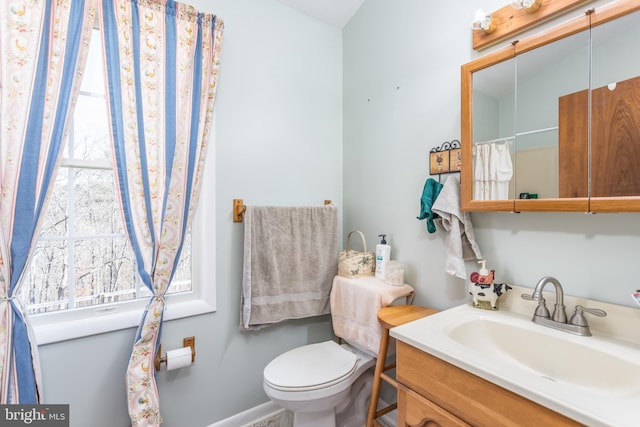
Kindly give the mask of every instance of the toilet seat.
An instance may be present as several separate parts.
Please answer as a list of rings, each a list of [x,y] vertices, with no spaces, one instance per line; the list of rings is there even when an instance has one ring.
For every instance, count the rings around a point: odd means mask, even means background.
[[[332,340],[320,343],[307,345],[293,349],[277,357],[268,364],[264,370],[264,381],[271,387],[277,390],[294,392],[311,391],[329,387],[343,381],[355,372],[358,358],[354,353],[346,350]]]

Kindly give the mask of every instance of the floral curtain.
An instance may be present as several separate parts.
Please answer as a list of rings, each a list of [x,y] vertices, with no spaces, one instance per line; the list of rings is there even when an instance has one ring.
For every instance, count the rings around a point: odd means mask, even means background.
[[[0,223],[0,404],[34,404],[40,402],[42,395],[37,349],[28,320],[18,300],[14,297],[19,291],[20,279],[28,264],[29,254],[37,236],[39,220],[45,208],[52,177],[56,171],[69,111],[73,111],[87,54],[89,36],[95,13],[94,0],[52,1],[2,1],[0,8]]]
[[[189,6],[169,0],[104,0],[102,4],[101,22],[105,48],[109,94],[109,112],[121,208],[128,236],[136,256],[139,273],[145,286],[154,293],[143,314],[135,339],[126,376],[129,412],[133,426],[158,426],[161,422],[158,391],[155,380],[154,357],[159,341],[166,293],[177,265],[185,234],[198,201],[203,166],[212,119],[217,83],[223,23],[213,15],[199,13]]]

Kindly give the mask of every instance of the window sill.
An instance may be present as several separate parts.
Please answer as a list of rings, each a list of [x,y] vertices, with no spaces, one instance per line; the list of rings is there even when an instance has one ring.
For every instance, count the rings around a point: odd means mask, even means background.
[[[142,316],[147,300],[103,306],[77,310],[73,318],[61,319],[56,317],[57,313],[32,315],[29,319],[34,333],[37,345],[51,344],[57,342],[120,330],[128,328],[137,328]],[[167,301],[163,318],[165,321],[178,319],[208,313],[215,312],[215,306],[204,299],[193,299],[180,301],[167,296]]]

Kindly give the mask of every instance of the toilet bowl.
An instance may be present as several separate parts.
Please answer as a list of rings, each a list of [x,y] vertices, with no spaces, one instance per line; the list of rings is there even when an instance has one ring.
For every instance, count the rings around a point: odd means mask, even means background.
[[[336,417],[340,415],[342,425],[364,426],[366,419],[366,397],[370,392],[370,385],[375,359],[370,355],[348,344],[338,344],[332,340],[320,343],[308,345],[293,349],[275,358],[264,369],[263,387],[269,398],[275,403],[294,412],[294,427],[336,427]],[[360,405],[353,404],[360,401]]]

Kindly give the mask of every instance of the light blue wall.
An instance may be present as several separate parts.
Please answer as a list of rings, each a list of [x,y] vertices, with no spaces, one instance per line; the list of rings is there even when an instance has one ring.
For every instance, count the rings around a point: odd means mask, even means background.
[[[273,357],[291,348],[331,337],[331,326],[328,317],[288,323],[256,333],[238,332],[242,258],[242,225],[231,222],[233,198],[243,198],[247,204],[319,204],[325,199],[334,200],[343,212],[343,230],[361,229],[373,248],[377,234],[386,233],[392,246],[392,257],[409,265],[407,280],[417,289],[416,303],[443,309],[468,301],[465,283],[444,274],[445,233],[427,234],[424,222],[418,221],[419,196],[428,173],[428,149],[460,137],[460,65],[480,55],[471,49],[470,23],[477,7],[494,10],[505,4],[503,0],[428,2],[421,0],[366,0],[362,9],[342,32],[298,13],[272,0],[189,0],[201,11],[217,13],[225,20],[225,27],[214,146],[217,202],[216,220],[217,312],[164,324],[162,343],[165,348],[180,347],[183,336],[197,336],[197,360],[194,367],[157,375],[165,427],[202,427],[267,401],[262,389],[262,369]],[[471,216],[480,246],[499,280],[530,287],[544,274],[557,276],[570,294],[631,305],[629,294],[634,288],[635,263],[640,255],[640,217],[636,214],[510,214],[476,213]],[[70,404],[73,427],[110,427],[127,426],[124,373],[135,331],[131,329],[40,347],[46,402]]]
[[[443,309],[468,301],[466,283],[444,273],[446,232],[428,233],[423,221],[418,220],[420,194],[428,174],[428,150],[460,136],[460,66],[498,47],[478,53],[472,50],[470,23],[477,7],[491,12],[505,5],[503,0],[440,2],[436,5],[422,0],[404,0],[391,3],[385,0],[367,0],[343,32],[344,70],[344,230],[361,229],[372,243],[379,233],[385,233],[392,248],[391,257],[409,265],[408,282],[416,287],[416,303]],[[521,213],[472,213],[472,218],[477,240],[490,268],[495,268],[497,280],[532,288],[543,275],[553,275],[563,283],[566,293],[624,305],[634,305],[630,295],[637,287],[635,266],[640,256],[640,214]],[[609,2],[596,1],[530,31],[531,34],[580,14],[589,7],[602,5]],[[467,263],[468,275],[479,266]]]
[[[217,313],[164,323],[162,339],[163,350],[181,347],[183,337],[196,336],[196,364],[187,369],[159,373],[157,378],[165,427],[202,427],[268,401],[262,389],[262,369],[277,355],[291,348],[333,337],[328,316],[291,322],[256,333],[239,332],[243,225],[232,222],[232,199],[239,198],[252,205],[321,205],[325,199],[332,199],[342,210],[342,51],[340,30],[321,23],[272,0],[189,0],[198,10],[217,14],[225,20],[225,26],[216,112],[215,140],[208,153],[215,156],[216,218],[215,238],[217,274],[207,284],[217,286]],[[130,425],[126,405],[125,372],[135,331],[131,329],[40,347],[45,399],[50,403],[70,403],[72,427],[118,427]]]

